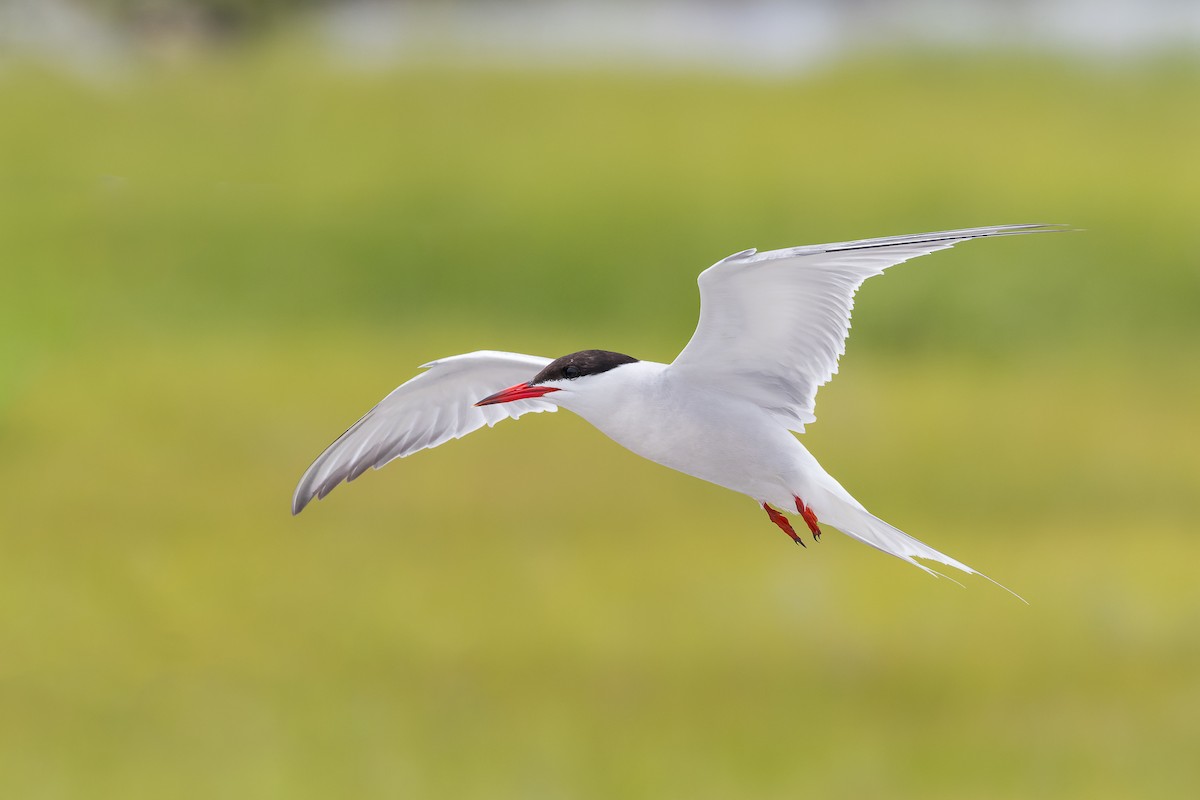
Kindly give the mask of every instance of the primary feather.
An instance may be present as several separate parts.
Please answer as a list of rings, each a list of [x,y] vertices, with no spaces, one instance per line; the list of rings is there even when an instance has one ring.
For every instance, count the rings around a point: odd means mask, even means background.
[[[485,426],[493,426],[499,421],[532,412],[557,411],[557,405],[538,399],[523,400],[502,405],[475,407],[475,401],[500,389],[527,378],[550,363],[550,358],[495,351],[479,351],[436,360],[422,366],[425,371],[395,389],[329,446],[304,473],[293,495],[292,514],[298,514],[314,498],[323,498],[342,481],[352,481],[369,468],[379,468],[391,461],[463,436]]]
[[[671,366],[691,374],[695,380],[735,388],[776,415],[789,429],[802,433],[805,425],[814,421],[816,392],[836,374],[838,358],[844,354],[855,293],[865,280],[895,265],[972,239],[1060,230],[1060,226],[1036,225],[1012,225],[975,228],[816,245],[762,252],[747,250],[721,260],[700,274],[701,314],[695,334]]]

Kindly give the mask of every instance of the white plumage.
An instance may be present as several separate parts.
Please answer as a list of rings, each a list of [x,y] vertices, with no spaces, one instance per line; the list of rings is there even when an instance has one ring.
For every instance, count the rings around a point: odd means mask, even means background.
[[[931,572],[915,558],[931,560],[975,575],[974,570],[907,535],[867,512],[815,459],[793,434],[815,420],[816,391],[834,375],[848,335],[854,295],[864,281],[891,266],[972,239],[1063,230],[1059,225],[1008,225],[862,240],[762,252],[746,250],[719,261],[699,276],[701,307],[699,324],[689,343],[671,364],[642,361],[606,351],[583,351],[556,359],[484,350],[424,364],[426,371],[397,388],[324,451],[302,477],[293,499],[293,513],[366,470],[511,417],[563,407],[582,416],[615,441],[652,461],[747,495],[764,507],[774,522],[799,543],[803,543],[776,507],[801,514],[816,537],[819,522],[834,526],[854,538]]]
[[[558,406],[546,401],[534,399],[477,407],[473,403],[501,388],[531,377],[551,362],[549,358],[494,351],[480,351],[439,359],[421,366],[426,370],[394,390],[328,447],[305,472],[294,493],[292,511],[297,515],[313,498],[322,499],[342,481],[352,481],[369,468],[379,468],[391,461],[466,435],[484,426],[531,412],[556,411]]]

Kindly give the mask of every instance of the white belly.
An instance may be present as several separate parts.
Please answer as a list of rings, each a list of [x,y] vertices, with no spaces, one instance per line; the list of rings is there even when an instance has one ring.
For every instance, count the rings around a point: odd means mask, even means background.
[[[635,390],[606,392],[603,401],[580,404],[563,402],[563,406],[579,414],[620,445],[654,462],[766,502],[790,509],[797,494],[813,505],[819,486],[830,479],[793,434],[763,409],[743,399],[717,392],[697,391],[691,387],[678,387],[664,375],[662,380],[639,380]],[[663,369],[665,365],[642,362],[645,366]]]

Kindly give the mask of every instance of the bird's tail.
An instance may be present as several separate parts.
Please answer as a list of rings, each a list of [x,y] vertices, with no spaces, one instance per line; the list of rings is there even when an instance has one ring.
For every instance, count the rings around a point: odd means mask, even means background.
[[[1010,589],[957,560],[938,551],[871,514],[856,503],[842,505],[835,512],[822,516],[822,521],[827,522],[849,536],[886,553],[901,559],[937,577],[947,577],[917,560],[922,559],[946,565],[970,574],[978,575],[995,584],[1024,602],[1026,601]]]

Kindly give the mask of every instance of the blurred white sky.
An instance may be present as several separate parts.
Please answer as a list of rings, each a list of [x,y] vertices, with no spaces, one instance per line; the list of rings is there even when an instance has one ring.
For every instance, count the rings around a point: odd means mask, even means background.
[[[747,0],[743,2],[708,0],[542,0],[431,2],[344,0],[309,13],[302,24],[335,58],[364,67],[432,58],[556,65],[575,64],[787,74],[863,52],[933,46],[944,49],[1052,51],[1096,59],[1117,59],[1170,49],[1200,53],[1200,0]],[[38,58],[87,72],[120,61],[137,39],[93,11],[87,0],[0,0],[0,58]],[[195,36],[199,27],[185,0],[164,0],[146,6],[157,10],[152,34],[166,38]]]

